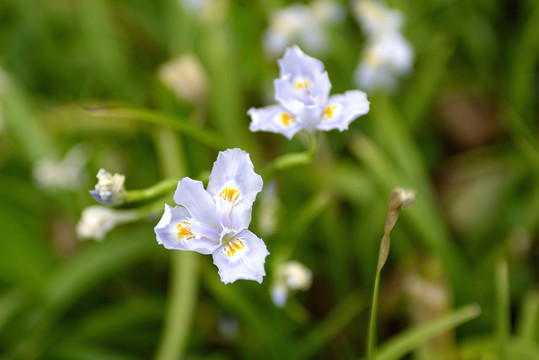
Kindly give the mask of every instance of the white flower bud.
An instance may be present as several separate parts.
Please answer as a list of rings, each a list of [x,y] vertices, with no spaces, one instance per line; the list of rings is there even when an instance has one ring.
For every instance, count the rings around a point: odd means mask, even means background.
[[[109,231],[119,224],[138,219],[135,211],[119,211],[103,206],[96,205],[85,208],[82,213],[81,218],[78,223],[76,229],[77,236],[81,239],[93,239],[101,241]]]
[[[198,59],[193,54],[186,54],[171,60],[161,65],[158,71],[158,76],[161,81],[174,92],[177,98],[197,103],[204,102],[207,93],[208,83],[206,74]]]
[[[119,204],[123,202],[125,195],[125,187],[124,189],[125,176],[117,173],[113,175],[104,169],[100,169],[97,175],[98,182],[95,187],[95,191],[90,191],[90,194],[99,202],[105,204]]]

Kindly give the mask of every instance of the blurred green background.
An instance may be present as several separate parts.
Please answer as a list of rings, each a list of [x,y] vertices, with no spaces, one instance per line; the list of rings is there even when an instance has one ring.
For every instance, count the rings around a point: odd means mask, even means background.
[[[349,131],[323,133],[314,163],[281,171],[274,174],[280,206],[275,216],[276,230],[265,235],[261,225],[265,203],[258,199],[250,229],[264,238],[270,252],[263,284],[245,281],[223,286],[210,257],[196,254],[178,255],[156,244],[153,229],[161,214],[113,229],[103,242],[77,241],[75,227],[83,208],[96,204],[87,191],[95,186],[95,175],[100,168],[125,174],[128,189],[145,188],[166,177],[196,176],[210,170],[219,150],[237,146],[249,152],[258,172],[278,155],[305,150],[302,134],[289,141],[279,134],[249,132],[247,109],[272,104],[273,79],[279,75],[276,60],[263,55],[262,35],[274,10],[291,4],[287,1],[217,0],[207,12],[189,12],[176,0],[0,0],[0,141],[0,353],[2,359],[149,359],[161,348],[160,358],[181,356],[186,359],[356,359],[364,356],[369,309],[379,245],[391,190],[398,185],[416,190],[416,205],[404,211],[393,232],[391,253],[381,278],[378,336],[382,348],[387,340],[472,302],[481,306],[481,316],[433,340],[425,335],[405,358],[416,359],[539,359],[539,264],[539,158],[538,133],[539,7],[536,1],[387,0],[388,7],[401,10],[406,20],[404,34],[416,51],[413,71],[393,93],[370,92],[371,112],[355,121]],[[355,88],[351,78],[366,40],[351,12],[349,3],[343,1],[345,20],[328,28],[330,42],[326,54],[313,54],[325,63],[335,94]],[[193,99],[180,99],[157,78],[160,65],[185,53],[198,57],[205,77],[203,90]],[[273,306],[269,293],[275,268],[287,259],[299,260],[313,271],[312,289],[292,295],[283,310]],[[48,159],[62,159],[68,151],[81,165],[71,181],[42,183],[38,166]],[[148,109],[161,116],[97,116],[87,109],[110,109],[118,106]],[[174,270],[186,281],[171,304]],[[161,340],[168,318],[170,340]]]

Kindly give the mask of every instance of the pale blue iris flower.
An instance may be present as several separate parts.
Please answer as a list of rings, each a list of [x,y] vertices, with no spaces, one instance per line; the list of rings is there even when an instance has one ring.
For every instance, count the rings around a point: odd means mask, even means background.
[[[357,90],[348,91],[343,94],[329,96],[331,84],[327,73],[322,62],[303,53],[299,47],[295,45],[286,50],[284,57],[278,61],[281,77],[275,80],[275,98],[279,104],[257,109],[251,108],[248,112],[252,120],[250,127],[250,131],[266,131],[280,133],[290,139],[299,131],[304,129],[310,132],[337,129],[341,131],[347,130],[350,123],[359,116],[366,114],[369,110],[369,102],[364,92]]]
[[[256,174],[248,153],[239,149],[230,149],[219,153],[210,175],[207,190],[204,189],[202,182],[193,180],[187,177],[180,180],[173,200],[181,206],[171,207],[166,203],[164,215],[155,228],[158,243],[169,249],[195,251],[204,254],[212,254],[214,263],[218,267],[221,280],[226,284],[231,283],[239,279],[254,280],[260,283],[265,275],[264,265],[266,257],[269,253],[264,242],[248,229],[251,219],[252,206],[258,193],[262,190],[263,181],[260,175]]]

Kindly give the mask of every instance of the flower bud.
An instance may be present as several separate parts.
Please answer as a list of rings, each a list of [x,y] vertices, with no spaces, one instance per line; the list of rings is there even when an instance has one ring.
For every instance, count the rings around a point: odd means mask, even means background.
[[[85,208],[82,213],[81,218],[78,223],[76,229],[77,236],[81,239],[93,239],[101,241],[109,231],[119,224],[138,219],[135,211],[119,211],[103,206],[96,205]]]
[[[161,65],[158,71],[158,77],[166,86],[172,90],[178,99],[189,101],[195,103],[201,103],[205,101],[208,87],[208,82],[205,71],[197,58],[191,54],[185,54],[169,61]]]
[[[95,198],[95,200],[101,203],[111,205],[117,205],[123,203],[125,199],[125,190],[124,186],[125,176],[117,173],[113,175],[104,169],[100,169],[96,176],[98,180],[94,190],[89,191],[91,195]]]

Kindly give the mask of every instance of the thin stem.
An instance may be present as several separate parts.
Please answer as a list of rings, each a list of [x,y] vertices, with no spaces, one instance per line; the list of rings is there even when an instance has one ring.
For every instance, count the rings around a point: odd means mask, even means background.
[[[194,253],[181,251],[173,251],[171,255],[171,285],[168,296],[169,303],[167,308],[164,328],[158,350],[155,357],[156,360],[179,359],[184,348],[189,334],[197,296],[197,284],[198,280],[197,271],[197,259]]]
[[[174,178],[168,178],[170,179],[165,179],[146,189],[132,190],[126,192],[126,198],[125,203],[138,202],[147,200],[158,197],[167,193],[175,189],[177,185],[178,179]]]
[[[310,134],[310,145],[308,150],[304,152],[288,154],[283,155],[275,159],[265,167],[262,171],[262,175],[263,179],[269,178],[274,172],[299,165],[303,165],[310,164],[313,160],[316,154],[318,147],[318,133]]]
[[[371,304],[371,308],[370,315],[368,332],[367,337],[367,359],[371,360],[374,358],[376,347],[376,320],[378,304],[379,285],[380,273],[378,270],[376,273],[373,292]]]
[[[195,311],[194,310],[198,293],[198,274],[196,253],[184,251],[171,251],[171,263],[169,289],[163,329],[157,351],[154,359],[159,360],[179,359],[186,345]],[[171,130],[158,129],[156,143],[158,147],[158,153],[163,171],[167,177],[180,178],[185,174],[183,157],[180,148],[179,140]]]
[[[376,348],[376,322],[378,303],[380,275],[382,269],[388,257],[390,246],[390,234],[398,219],[401,209],[413,205],[415,201],[415,193],[412,189],[399,188],[395,188],[392,193],[388,208],[388,211],[384,226],[384,234],[380,243],[378,261],[374,284],[370,315],[366,350],[368,360],[374,359]]]

